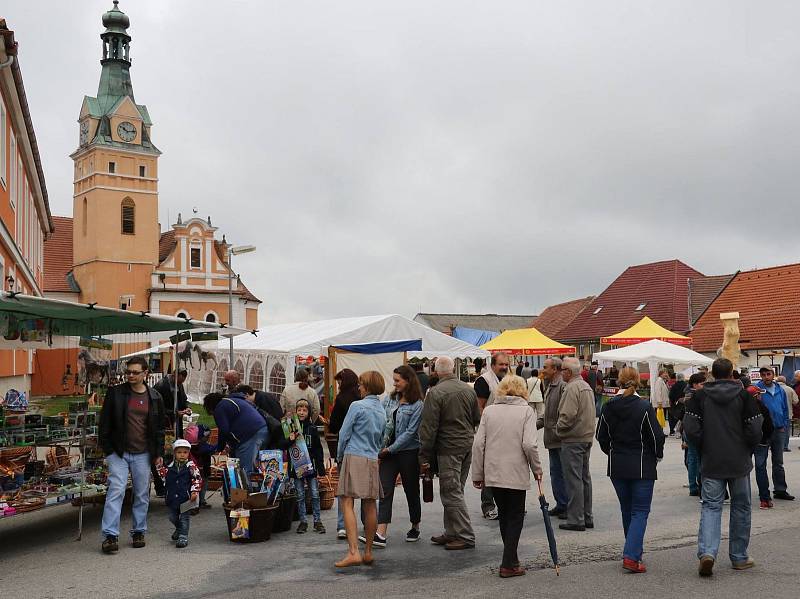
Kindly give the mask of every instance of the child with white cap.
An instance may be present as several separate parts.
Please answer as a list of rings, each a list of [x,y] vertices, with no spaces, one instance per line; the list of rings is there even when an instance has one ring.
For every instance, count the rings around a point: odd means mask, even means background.
[[[159,467],[159,474],[165,482],[166,490],[165,501],[170,511],[170,522],[176,527],[171,539],[176,542],[176,548],[185,548],[188,544],[188,537],[190,521],[190,511],[181,511],[181,505],[189,500],[196,502],[203,483],[202,477],[198,467],[190,458],[191,443],[184,439],[178,439],[173,444],[173,462],[166,466]]]

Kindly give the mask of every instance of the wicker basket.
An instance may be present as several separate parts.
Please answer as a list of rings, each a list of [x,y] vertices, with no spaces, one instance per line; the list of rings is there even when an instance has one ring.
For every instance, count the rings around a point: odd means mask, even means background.
[[[45,503],[45,499],[41,497],[26,497],[10,501],[8,506],[14,507],[17,513],[22,513],[34,511],[44,507]]]

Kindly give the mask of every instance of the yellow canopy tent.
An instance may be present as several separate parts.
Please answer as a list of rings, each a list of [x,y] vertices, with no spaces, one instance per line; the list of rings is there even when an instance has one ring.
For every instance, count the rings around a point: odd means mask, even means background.
[[[480,348],[494,353],[503,352],[513,355],[552,355],[575,354],[575,348],[560,343],[548,337],[533,327],[522,329],[509,329],[485,344]]]
[[[637,323],[631,327],[623,331],[611,336],[601,338],[601,344],[623,346],[635,344],[655,339],[679,345],[689,346],[692,342],[692,338],[675,333],[661,326],[650,318],[645,316]]]

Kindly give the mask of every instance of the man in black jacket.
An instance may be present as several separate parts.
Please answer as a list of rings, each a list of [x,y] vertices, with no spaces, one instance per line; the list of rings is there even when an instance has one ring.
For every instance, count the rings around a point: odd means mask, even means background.
[[[120,516],[129,474],[133,485],[132,528],[132,545],[136,548],[144,547],[149,501],[151,465],[160,466],[163,462],[165,410],[160,394],[146,385],[148,369],[147,361],[138,355],[127,361],[126,370],[127,383],[109,388],[100,414],[99,433],[99,443],[105,454],[109,473],[107,494],[102,519],[102,531],[104,538],[101,549],[105,554],[118,552],[118,543]]]
[[[752,453],[762,438],[763,417],[755,400],[742,386],[740,382],[732,379],[733,365],[729,360],[721,358],[714,361],[712,368],[713,381],[696,391],[686,405],[683,425],[688,441],[698,447],[701,455],[702,490],[702,507],[698,541],[699,575],[711,576],[720,542],[722,507],[726,486],[730,492],[731,502],[730,511],[729,554],[734,570],[749,569],[755,564],[748,554],[751,520],[751,503],[750,472],[753,468]]]
[[[176,436],[180,439],[183,435],[182,416],[186,414],[191,414],[191,410],[188,406],[188,398],[184,386],[188,373],[186,369],[182,368],[177,371],[177,413],[175,407],[175,384],[176,376],[173,374],[166,375],[157,383],[152,387],[161,395],[166,413],[167,429],[175,429],[176,423],[177,422]]]

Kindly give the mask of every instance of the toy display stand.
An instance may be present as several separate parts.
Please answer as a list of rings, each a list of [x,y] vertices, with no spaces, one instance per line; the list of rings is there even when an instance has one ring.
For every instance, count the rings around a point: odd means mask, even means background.
[[[0,447],[0,464],[4,465],[4,474],[12,474],[23,483],[18,489],[1,492],[2,502],[0,517],[6,518],[65,504],[80,505],[77,539],[81,539],[83,523],[83,506],[87,498],[105,497],[104,473],[99,476],[101,483],[97,485],[96,472],[86,472],[87,450],[96,447],[96,427],[89,422],[96,416],[89,410],[88,401],[73,401],[68,412],[61,415],[48,417],[24,412],[5,412],[0,420],[0,434],[5,446]],[[46,448],[45,461],[37,460],[37,449]]]

